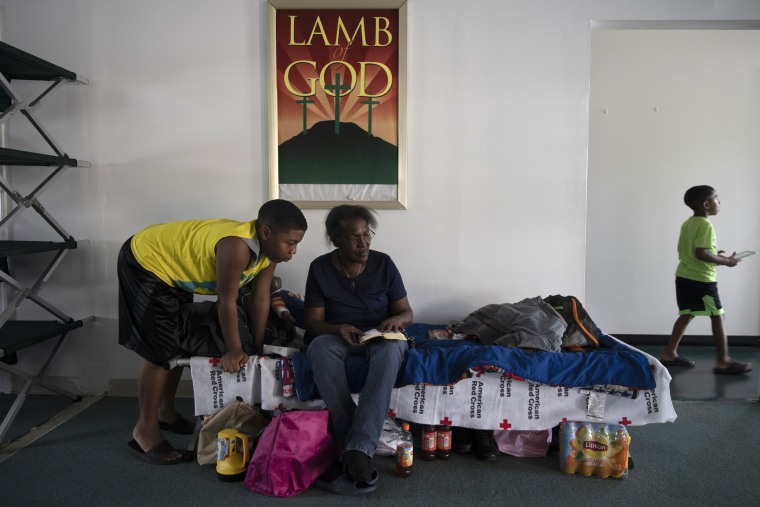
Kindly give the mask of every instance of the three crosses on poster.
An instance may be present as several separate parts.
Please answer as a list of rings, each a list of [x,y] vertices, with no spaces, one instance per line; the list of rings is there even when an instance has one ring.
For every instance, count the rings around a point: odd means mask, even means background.
[[[346,84],[341,84],[341,78],[340,73],[336,73],[335,84],[330,84],[324,85],[324,88],[335,93],[335,134],[340,134],[340,105],[341,91],[348,90],[352,87]],[[307,135],[307,110],[308,104],[314,103],[314,100],[309,99],[305,96],[295,102],[303,106],[303,128],[302,135]],[[375,101],[371,96],[360,102],[368,106],[368,135],[372,135],[372,109],[373,105],[379,105],[380,101]]]

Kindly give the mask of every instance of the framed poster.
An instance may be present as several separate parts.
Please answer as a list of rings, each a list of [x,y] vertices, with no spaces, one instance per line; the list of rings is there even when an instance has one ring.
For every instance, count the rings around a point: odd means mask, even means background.
[[[372,208],[407,208],[405,67],[406,63],[406,0],[329,0],[317,2],[302,0],[269,0],[269,110],[270,198],[288,199],[303,208],[328,208],[347,202],[360,203]]]

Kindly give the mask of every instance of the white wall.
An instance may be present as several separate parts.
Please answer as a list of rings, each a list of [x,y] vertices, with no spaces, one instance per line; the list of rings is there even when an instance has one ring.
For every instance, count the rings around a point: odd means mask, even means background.
[[[439,322],[461,318],[480,305],[554,293],[585,296],[586,220],[590,19],[733,19],[760,16],[760,7],[739,0],[702,2],[671,1],[666,9],[655,1],[525,0],[409,0],[409,210],[380,211],[380,227],[373,247],[391,254],[403,273],[417,322]],[[90,86],[65,89],[38,112],[70,154],[92,161],[92,170],[72,169],[44,196],[46,204],[74,236],[92,240],[90,249],[71,253],[45,293],[76,316],[96,315],[97,323],[73,335],[51,373],[72,378],[82,390],[107,389],[109,379],[135,379],[138,357],[117,345],[117,288],[114,263],[119,246],[130,235],[148,224],[174,219],[218,216],[248,220],[267,198],[266,11],[264,1],[158,0],[0,0],[5,10],[4,41],[89,77]],[[310,229],[294,261],[277,269],[289,287],[303,288],[309,261],[327,250],[322,233],[323,210],[307,210]],[[38,237],[42,229],[31,218],[15,227],[16,238]],[[18,131],[13,120],[10,142],[21,142]]]
[[[702,183],[715,187],[723,204],[720,214],[712,219],[717,231],[719,248],[729,252],[760,248],[760,202],[756,196],[760,185],[760,153],[757,149],[760,125],[760,30],[597,30],[592,34],[587,272],[587,303],[616,333],[669,334],[677,314],[674,285],[677,240],[681,223],[693,213],[682,203],[685,189]],[[719,267],[719,288],[730,334],[760,336],[760,261],[751,257],[732,269]],[[697,319],[689,329],[690,334],[711,334],[709,319]]]

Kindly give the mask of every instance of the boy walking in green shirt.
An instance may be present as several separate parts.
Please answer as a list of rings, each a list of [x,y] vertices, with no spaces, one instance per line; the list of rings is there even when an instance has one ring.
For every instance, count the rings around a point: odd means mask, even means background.
[[[695,213],[682,224],[678,245],[679,263],[676,272],[676,293],[679,313],[666,348],[659,358],[664,366],[694,366],[694,362],[677,354],[677,348],[685,332],[688,325],[695,316],[707,316],[711,317],[712,331],[716,347],[716,360],[714,372],[724,374],[743,374],[752,371],[751,364],[734,361],[729,357],[727,336],[725,331],[724,314],[717,288],[717,265],[735,267],[740,261],[733,256],[726,256],[724,251],[717,251],[715,230],[707,217],[718,214],[720,210],[720,201],[713,187],[702,185],[690,188],[685,194],[684,202]]]

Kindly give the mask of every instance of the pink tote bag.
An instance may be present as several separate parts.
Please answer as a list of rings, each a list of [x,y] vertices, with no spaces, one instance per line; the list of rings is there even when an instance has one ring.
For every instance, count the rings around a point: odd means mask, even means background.
[[[317,477],[329,469],[338,458],[339,451],[328,429],[328,410],[294,410],[276,415],[262,433],[250,462],[244,484],[251,491],[275,497],[292,497],[308,489]]]

